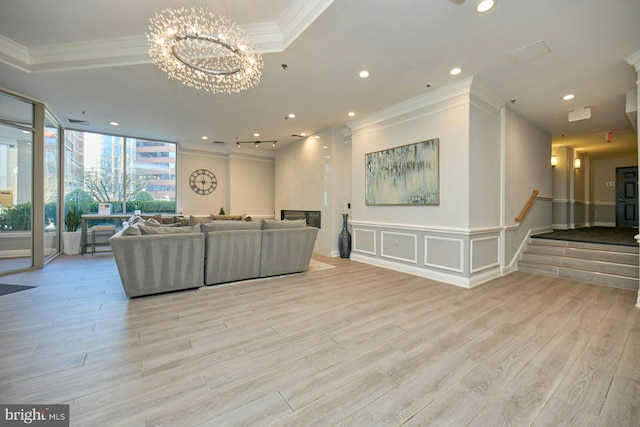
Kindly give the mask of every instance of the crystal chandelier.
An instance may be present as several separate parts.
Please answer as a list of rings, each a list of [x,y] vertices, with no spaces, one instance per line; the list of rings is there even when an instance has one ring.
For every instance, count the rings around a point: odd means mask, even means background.
[[[169,78],[199,90],[216,93],[237,93],[254,87],[260,82],[263,64],[262,55],[256,51],[255,46],[238,25],[225,17],[217,17],[206,11],[203,5],[202,9],[193,8],[165,9],[150,18],[149,32],[146,36],[152,63],[167,74]]]

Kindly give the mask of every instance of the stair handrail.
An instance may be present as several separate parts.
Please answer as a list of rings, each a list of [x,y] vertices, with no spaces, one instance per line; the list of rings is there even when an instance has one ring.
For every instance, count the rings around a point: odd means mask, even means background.
[[[530,198],[527,203],[524,207],[519,216],[516,217],[515,220],[518,223],[523,222],[521,221],[525,218],[532,206],[539,193],[539,190],[533,190],[533,192]]]

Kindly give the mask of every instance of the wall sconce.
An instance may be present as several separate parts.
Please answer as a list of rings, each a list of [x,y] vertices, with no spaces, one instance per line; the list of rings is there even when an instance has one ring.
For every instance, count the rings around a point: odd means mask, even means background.
[[[575,160],[574,158],[574,169],[580,169],[581,167],[581,160],[580,158],[576,158]]]
[[[552,167],[556,167],[558,163],[558,161],[557,156],[553,155],[551,157],[551,165]]]

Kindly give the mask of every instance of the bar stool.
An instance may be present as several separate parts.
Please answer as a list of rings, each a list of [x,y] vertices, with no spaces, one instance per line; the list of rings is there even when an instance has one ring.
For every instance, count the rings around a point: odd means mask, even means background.
[[[115,233],[115,225],[97,225],[92,227],[91,232],[92,237],[91,239],[92,255],[94,255],[96,246],[109,246],[110,244],[108,240],[105,242],[100,242],[96,243],[96,236],[100,237],[101,236],[105,236],[112,237]]]

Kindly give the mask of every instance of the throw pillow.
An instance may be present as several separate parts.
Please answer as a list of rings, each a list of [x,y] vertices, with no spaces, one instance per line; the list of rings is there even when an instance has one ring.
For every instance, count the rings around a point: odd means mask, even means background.
[[[132,216],[128,221],[129,226],[130,225],[141,225],[139,224],[150,226],[157,226],[161,224],[155,219],[156,218],[146,216],[146,220],[144,216]]]
[[[295,228],[306,228],[306,220],[302,219],[298,220],[285,220],[279,221],[275,220],[263,219],[262,224],[262,230],[268,229],[272,229]]]
[[[197,225],[195,224],[207,223],[211,222],[213,219],[213,215],[190,215],[189,220],[189,225],[192,226]]]
[[[147,221],[152,220],[156,221],[158,224],[162,223],[162,215],[160,214],[157,214],[153,215],[141,215],[142,218]]]
[[[200,224],[194,226],[178,227],[163,227],[165,226],[148,227],[144,225],[139,226],[142,235],[159,234],[175,234],[196,233],[200,233]]]
[[[138,236],[142,234],[140,229],[138,225],[129,225],[122,230],[121,236]]]
[[[212,215],[213,219],[216,220],[243,220],[246,218],[246,214],[242,214],[240,215]]]
[[[175,216],[174,215],[173,220],[175,224],[179,224],[181,226],[189,226],[189,218],[187,217],[179,216]]]
[[[177,221],[174,221],[174,216],[161,216],[161,221],[159,222],[163,225],[168,225],[173,224]]]

